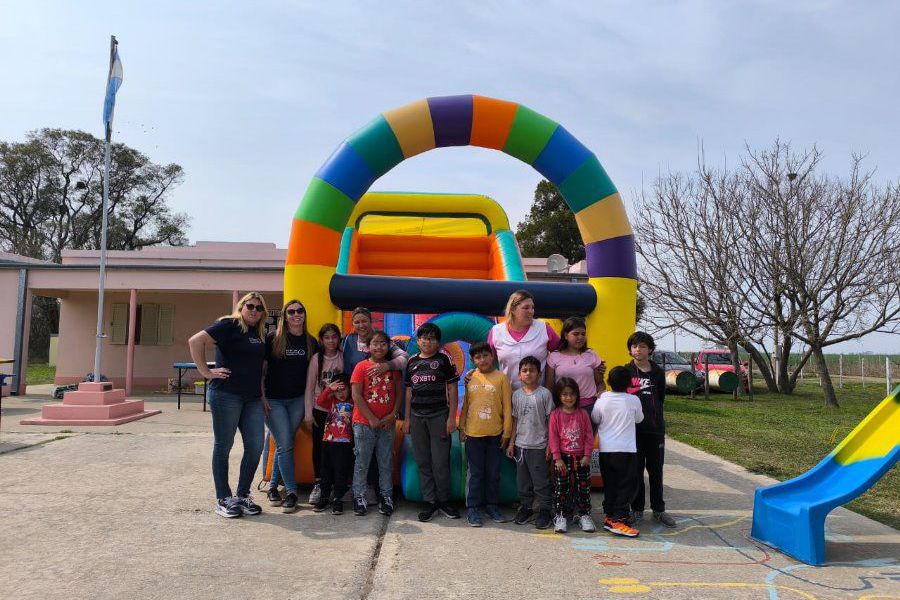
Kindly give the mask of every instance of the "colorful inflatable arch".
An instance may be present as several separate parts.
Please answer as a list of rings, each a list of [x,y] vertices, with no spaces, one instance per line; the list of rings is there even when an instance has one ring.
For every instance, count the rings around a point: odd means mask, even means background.
[[[534,293],[539,317],[564,317],[574,313],[587,315],[589,344],[612,364],[627,362],[625,340],[635,327],[636,265],[633,234],[619,194],[595,155],[561,125],[517,103],[473,95],[426,98],[382,114],[344,141],[314,176],[294,216],[285,273],[285,297],[303,297],[313,331],[325,322],[341,323],[340,312],[359,304],[387,312],[426,313],[464,311],[499,316],[510,292],[522,287]],[[342,237],[357,203],[374,181],[405,159],[435,148],[466,145],[500,150],[531,165],[558,187],[575,216],[586,250],[589,285],[503,281],[359,275],[338,272]]]

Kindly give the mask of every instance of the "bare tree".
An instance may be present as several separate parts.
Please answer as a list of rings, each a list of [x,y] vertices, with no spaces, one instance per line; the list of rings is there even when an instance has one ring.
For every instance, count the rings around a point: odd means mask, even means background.
[[[746,169],[755,204],[772,214],[770,234],[777,244],[772,252],[782,260],[774,278],[780,296],[797,314],[792,334],[809,347],[800,361],[811,358],[815,361],[827,405],[837,407],[838,403],[822,349],[878,330],[897,332],[900,318],[900,247],[900,188],[893,184],[882,188],[872,184],[872,172],[862,170],[862,156],[853,156],[847,178],[828,177],[815,171],[822,157],[817,148],[795,156],[788,145],[777,143],[771,148],[760,152],[748,151]],[[788,182],[787,193],[773,193],[785,178]]]
[[[674,326],[729,346],[736,362],[737,346],[750,353],[769,389],[792,393],[800,371],[811,357],[817,364],[827,405],[838,406],[822,350],[833,344],[857,338],[874,331],[897,331],[900,314],[900,279],[895,265],[900,264],[900,189],[894,184],[881,189],[871,183],[871,172],[862,172],[860,157],[854,157],[848,178],[840,179],[818,174],[822,154],[816,149],[794,154],[789,145],[778,140],[766,151],[748,149],[738,171],[708,168],[701,153],[697,171],[688,175],[672,174],[659,177],[650,194],[642,194],[635,221],[644,284],[652,313],[662,328]],[[797,340],[807,345],[798,363],[789,369],[788,359]]]
[[[746,191],[739,175],[725,171],[715,173],[703,165],[702,156],[697,172],[691,176],[670,173],[657,179],[650,194],[642,194],[634,221],[638,252],[641,257],[642,289],[646,290],[648,304],[651,308],[649,321],[659,330],[677,328],[727,346],[731,352],[734,371],[739,374],[738,348],[742,347],[758,353],[752,342],[753,335],[763,324],[759,311],[745,300],[751,285],[747,275],[757,267],[742,256],[738,228],[734,222]],[[763,370],[763,376],[770,388],[774,385],[770,370]]]

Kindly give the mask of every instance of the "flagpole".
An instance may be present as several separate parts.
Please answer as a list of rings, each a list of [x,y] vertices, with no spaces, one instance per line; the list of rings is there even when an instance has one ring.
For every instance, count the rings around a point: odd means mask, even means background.
[[[93,374],[93,381],[99,383],[101,375],[102,342],[105,337],[103,330],[105,286],[105,280],[107,256],[107,247],[109,179],[111,156],[111,139],[112,127],[111,118],[105,122],[104,166],[102,212],[98,297],[96,340]],[[110,46],[110,76],[111,76],[116,55],[117,39],[111,35]]]

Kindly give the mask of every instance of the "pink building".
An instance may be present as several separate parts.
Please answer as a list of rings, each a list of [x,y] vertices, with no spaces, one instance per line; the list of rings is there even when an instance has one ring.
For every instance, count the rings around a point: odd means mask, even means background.
[[[240,296],[248,290],[263,293],[272,318],[282,307],[283,268],[287,251],[269,243],[198,242],[195,246],[146,248],[139,251],[109,251],[105,303],[105,334],[101,372],[130,395],[134,389],[165,390],[174,373],[173,362],[189,362],[188,337],[230,311]],[[15,358],[15,364],[0,365],[0,372],[12,374],[12,388],[24,395],[32,300],[35,295],[56,298],[60,301],[59,336],[55,384],[78,383],[92,370],[96,324],[99,251],[64,250],[61,265],[0,252],[0,358]],[[523,260],[530,279],[584,280],[583,263],[578,263],[562,273],[547,273],[547,259],[527,258]]]

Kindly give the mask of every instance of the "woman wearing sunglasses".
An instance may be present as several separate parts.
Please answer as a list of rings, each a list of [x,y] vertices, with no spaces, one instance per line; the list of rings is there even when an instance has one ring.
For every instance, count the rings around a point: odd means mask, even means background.
[[[299,300],[291,299],[284,305],[281,318],[275,332],[266,338],[265,394],[263,401],[267,425],[275,440],[276,452],[267,496],[271,506],[282,506],[283,513],[296,511],[298,499],[293,452],[295,435],[304,416],[304,399],[309,361],[316,349],[316,341],[307,332],[305,308]],[[281,479],[284,483],[285,493],[283,499],[277,488]]]
[[[209,399],[214,438],[212,460],[212,469],[217,499],[215,510],[217,514],[229,518],[261,514],[261,508],[253,502],[250,492],[253,477],[259,463],[264,441],[264,415],[262,397],[262,375],[266,349],[265,338],[266,305],[262,297],[258,292],[250,292],[241,298],[232,314],[221,317],[214,324],[192,336],[189,341],[191,357],[203,377],[210,380]],[[237,494],[233,495],[228,479],[229,454],[238,428],[241,433],[244,451],[240,467]],[[216,367],[211,369],[206,366],[206,346],[215,343]]]

